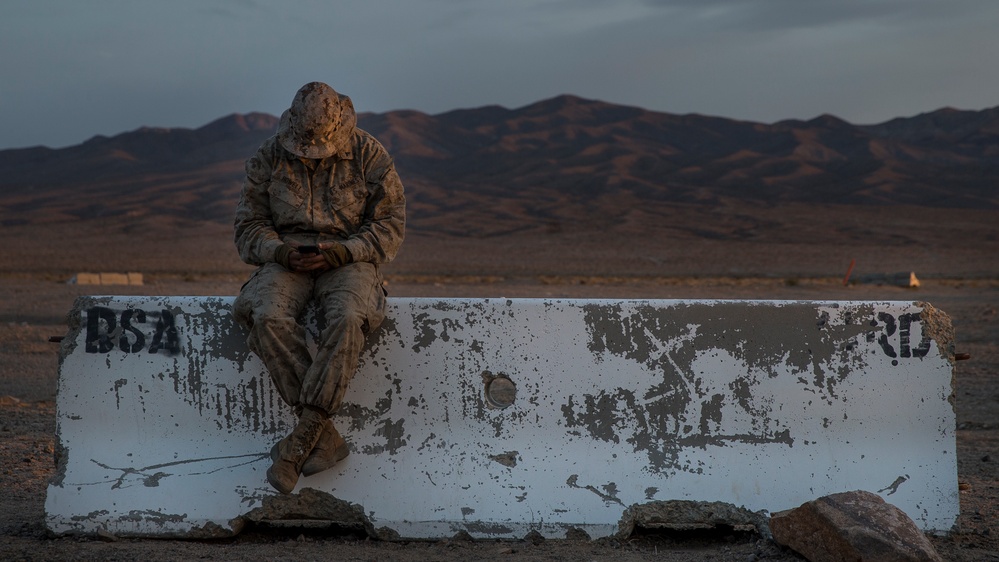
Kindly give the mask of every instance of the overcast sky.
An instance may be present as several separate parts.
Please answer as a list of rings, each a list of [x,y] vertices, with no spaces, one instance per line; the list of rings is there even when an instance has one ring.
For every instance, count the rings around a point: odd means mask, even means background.
[[[142,127],[198,127],[227,114],[259,111],[279,115],[303,83],[318,79],[351,96],[359,112],[413,109],[431,113],[496,104],[513,109],[564,93],[670,113],[696,113],[771,123],[786,118],[808,119],[827,112],[855,123],[873,123],[948,107],[980,109],[999,105],[999,0],[290,0],[270,2],[256,0],[4,0],[0,20],[0,149],[44,145],[56,148],[79,143],[97,134],[112,135]]]

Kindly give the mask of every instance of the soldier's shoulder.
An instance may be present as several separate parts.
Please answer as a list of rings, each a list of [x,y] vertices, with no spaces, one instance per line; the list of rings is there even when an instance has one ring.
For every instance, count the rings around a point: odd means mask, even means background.
[[[275,162],[281,155],[283,149],[277,139],[275,135],[264,140],[256,152],[247,159],[245,165],[246,174],[248,179],[254,182],[260,183],[266,181],[269,177],[271,168],[273,167]]]
[[[362,147],[367,146],[375,146],[380,148],[384,148],[380,142],[370,133],[355,126],[355,141],[357,145]]]
[[[389,152],[384,145],[371,134],[359,128],[355,128],[354,138],[355,142],[354,149],[356,154],[364,155],[366,160],[379,162],[386,161],[386,165],[391,163],[392,158]]]
[[[263,140],[257,151],[257,154],[264,155],[272,155],[276,154],[283,149],[277,138],[276,134]]]
[[[289,154],[278,139],[276,134],[267,138],[263,141],[254,154],[249,157],[252,159],[257,159],[265,161],[272,164],[280,159],[285,159],[289,158]]]

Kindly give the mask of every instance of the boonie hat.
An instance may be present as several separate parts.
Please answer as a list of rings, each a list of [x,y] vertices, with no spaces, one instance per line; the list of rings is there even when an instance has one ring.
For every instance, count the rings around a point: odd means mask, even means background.
[[[310,82],[299,89],[294,98],[291,107],[282,114],[277,134],[279,142],[287,150],[301,157],[316,159],[329,157],[345,147],[352,135],[356,124],[356,113],[349,97],[339,94],[326,84],[321,82]]]

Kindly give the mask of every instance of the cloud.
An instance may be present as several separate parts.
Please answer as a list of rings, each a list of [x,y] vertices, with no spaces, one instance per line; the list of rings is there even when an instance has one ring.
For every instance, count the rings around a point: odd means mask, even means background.
[[[20,54],[0,59],[0,147],[77,143],[95,134],[112,134],[142,126],[198,126],[230,112],[262,111],[279,114],[302,83],[319,79],[352,96],[360,112],[416,109],[432,113],[491,104],[517,107],[563,93],[677,113],[694,112],[765,121],[830,112],[853,121],[885,119],[948,105],[979,107],[999,104],[999,54],[992,38],[999,23],[999,3],[992,0],[526,0],[347,0],[335,3],[318,0],[292,0],[279,4],[253,0],[177,0],[167,3],[94,0],[84,3],[39,0],[11,4],[0,21],[0,51]]]
[[[892,27],[938,25],[950,22],[962,22],[976,19],[987,13],[996,14],[996,4],[990,0],[953,0],[945,2],[938,0],[640,0],[645,4],[686,23],[717,30],[739,30],[746,33],[825,28],[856,24]]]

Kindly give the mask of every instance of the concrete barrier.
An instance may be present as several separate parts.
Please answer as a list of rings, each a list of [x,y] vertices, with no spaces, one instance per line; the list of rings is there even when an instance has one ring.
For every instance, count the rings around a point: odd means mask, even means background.
[[[293,419],[230,317],[230,297],[80,297],[70,317],[70,331],[62,343],[58,398],[58,472],[48,490],[45,521],[54,534],[111,533],[124,536],[224,537],[237,533],[248,523],[307,518],[355,526],[382,538],[440,538],[464,531],[477,538],[520,538],[532,531],[557,538],[582,530],[594,538],[615,534],[661,502],[676,500],[724,502],[751,512],[786,510],[818,496],[849,490],[875,491],[903,510],[925,531],[948,531],[959,512],[952,389],[953,333],[946,315],[925,304],[901,302],[658,301],[499,299],[391,299],[384,327],[372,336],[337,422],[353,453],[333,470],[301,480],[296,494],[281,497],[266,484],[267,449],[290,429]]]

